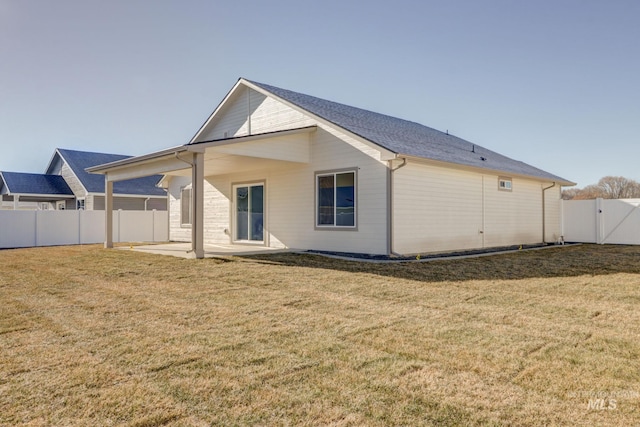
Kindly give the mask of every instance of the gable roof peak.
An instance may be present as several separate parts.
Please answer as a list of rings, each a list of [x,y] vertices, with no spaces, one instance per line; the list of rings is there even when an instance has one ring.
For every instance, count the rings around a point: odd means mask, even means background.
[[[84,188],[89,193],[104,193],[104,177],[100,175],[90,173],[85,170],[90,167],[114,162],[132,157],[128,155],[115,154],[91,152],[67,149],[57,148],[56,151],[68,166]],[[145,195],[150,196],[162,196],[166,195],[164,190],[156,186],[161,178],[160,174],[152,176],[123,181],[116,182],[113,190],[115,194]]]

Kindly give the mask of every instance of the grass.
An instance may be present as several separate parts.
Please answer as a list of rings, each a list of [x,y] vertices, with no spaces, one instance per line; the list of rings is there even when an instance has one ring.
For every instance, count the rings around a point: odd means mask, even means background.
[[[640,247],[584,245],[454,261],[390,264],[357,263],[307,255],[283,254],[225,260],[189,260],[88,246],[3,250],[0,256],[0,425],[128,425],[132,426],[267,425],[634,425],[640,421]],[[598,409],[596,398],[611,409]]]

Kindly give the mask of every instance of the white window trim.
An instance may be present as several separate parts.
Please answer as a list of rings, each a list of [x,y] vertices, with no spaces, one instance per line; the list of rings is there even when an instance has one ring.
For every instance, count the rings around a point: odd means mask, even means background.
[[[351,231],[358,231],[358,211],[358,167],[350,168],[324,171],[316,171],[314,175],[314,227],[316,230]],[[336,212],[337,206],[336,199],[337,195],[337,191],[334,191],[334,225],[322,225],[318,224],[318,220],[319,186],[318,182],[320,177],[334,175],[334,190],[337,180],[336,175],[345,173],[354,173],[354,226],[335,225]]]
[[[76,200],[76,210],[86,210],[86,205],[85,198],[80,198]]]
[[[183,228],[192,228],[192,221],[193,217],[192,210],[192,201],[193,193],[191,184],[180,188],[180,207],[179,205],[180,213],[180,226]],[[185,222],[183,216],[183,194],[185,191],[189,191],[190,198],[189,200],[188,207],[189,215],[188,222]]]
[[[498,190],[503,191],[512,192],[513,188],[512,178],[506,177],[499,177],[498,180]],[[502,185],[504,182],[504,186]]]

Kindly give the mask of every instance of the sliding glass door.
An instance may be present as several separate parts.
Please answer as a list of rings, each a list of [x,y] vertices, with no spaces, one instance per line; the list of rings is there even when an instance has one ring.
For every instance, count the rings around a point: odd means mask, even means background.
[[[244,184],[234,186],[235,208],[235,221],[234,240],[241,242],[264,242],[264,184],[260,183],[254,184]]]

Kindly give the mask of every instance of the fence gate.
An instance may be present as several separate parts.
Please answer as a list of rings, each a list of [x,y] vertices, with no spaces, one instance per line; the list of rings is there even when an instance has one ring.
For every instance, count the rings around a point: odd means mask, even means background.
[[[640,245],[640,199],[597,199],[593,200],[564,200],[562,206],[562,213],[563,235],[566,242],[576,242],[606,244],[625,244]]]

